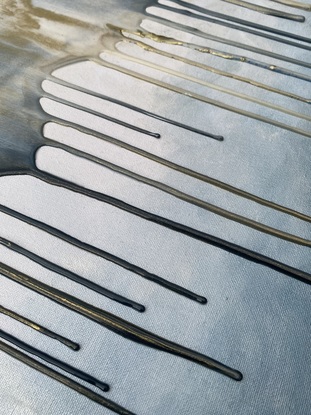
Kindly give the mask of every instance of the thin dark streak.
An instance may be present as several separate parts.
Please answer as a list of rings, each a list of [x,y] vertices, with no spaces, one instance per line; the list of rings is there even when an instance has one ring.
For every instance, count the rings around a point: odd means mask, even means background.
[[[152,132],[142,128],[133,125],[118,119],[109,116],[97,111],[91,109],[72,102],[66,101],[61,98],[56,97],[53,95],[45,92],[46,96],[46,98],[50,98],[53,97],[53,100],[60,103],[65,103],[90,114],[94,115],[98,117],[114,123],[130,129],[143,134],[159,139],[162,136],[158,133]],[[44,94],[41,99],[45,97]]]
[[[120,415],[135,415],[134,413],[129,411],[112,401],[96,393],[80,384],[45,365],[16,349],[5,343],[0,340],[0,350],[4,352],[14,358],[30,367],[55,380],[83,395],[89,399],[103,406]]]
[[[137,266],[126,261],[121,258],[79,240],[53,227],[42,222],[38,221],[20,213],[2,205],[0,205],[0,211],[39,229],[40,229],[70,244],[100,257],[134,273],[163,287],[197,302],[204,304],[207,302],[206,298],[196,294],[178,285],[168,281]],[[36,177],[44,178],[50,180],[49,176],[42,174],[39,171],[32,174]]]
[[[80,345],[50,330],[31,320],[1,305],[0,306],[0,313],[1,313],[39,332],[53,339],[58,341],[75,351],[77,351],[80,349]]]
[[[0,337],[21,349],[31,354],[36,356],[45,361],[80,379],[85,381],[97,387],[101,390],[105,392],[109,391],[109,385],[84,372],[40,350],[24,342],[4,331],[0,329]]]
[[[207,356],[166,339],[135,325],[112,314],[106,311],[93,306],[71,295],[49,286],[0,262],[0,273],[11,280],[28,288],[35,292],[48,298],[55,302],[75,311],[121,336],[140,344],[166,352],[186,359],[222,374],[237,381],[241,381],[243,376],[240,372],[225,365]]]
[[[54,123],[66,128],[74,128],[78,131],[85,134],[90,135],[99,139],[110,143],[119,147],[127,150],[172,169],[186,175],[220,188],[224,190],[262,205],[290,215],[311,223],[311,216],[302,213],[289,208],[264,199],[235,187],[206,175],[177,164],[153,154],[112,137],[99,133],[97,133],[85,127],[78,125],[72,126],[72,122],[68,123],[58,121]]]
[[[2,245],[13,251],[18,253],[26,257],[44,267],[73,281],[86,287],[91,290],[100,294],[125,306],[132,308],[137,311],[142,312],[146,311],[144,306],[125,297],[117,294],[89,280],[53,263],[18,245],[1,237],[0,238],[0,245]]]
[[[183,6],[208,15],[222,19],[234,22],[242,25],[247,26],[261,30],[297,40],[308,43],[311,43],[311,39],[306,37],[301,36],[294,33],[287,32],[271,27],[263,25],[250,21],[238,18],[237,17],[221,13],[205,8],[196,5],[192,3],[188,3],[182,0],[178,0],[177,4],[179,4]],[[281,2],[281,0],[278,1]],[[173,3],[175,2],[171,1]],[[273,0],[276,1],[278,0]]]
[[[180,191],[177,189],[162,183],[141,175],[94,156],[66,145],[61,145],[58,147],[74,155],[91,161],[107,168],[113,171],[131,178],[139,182],[149,185],[174,197],[225,218],[236,222],[272,236],[294,243],[305,246],[311,247],[311,241],[292,234],[290,234],[240,215],[234,213],[202,200]],[[66,182],[63,186],[67,188],[96,199],[102,201],[101,193],[88,190],[91,193],[86,193],[83,187],[76,185],[73,187]],[[52,175],[49,179],[46,175],[44,180],[53,185],[54,183],[54,179]],[[104,201],[106,201],[106,195],[104,195]],[[63,179],[56,179],[61,181]],[[36,177],[41,178],[41,176]]]
[[[311,50],[311,46],[305,45],[282,38],[267,34],[259,31],[253,30],[247,27],[241,26],[221,20],[219,20],[209,17],[200,15],[192,12],[188,10],[183,10],[165,5],[161,4],[158,4],[154,7],[169,11],[196,19],[205,21],[213,24],[222,26],[237,30],[241,32],[245,32],[250,34],[264,38],[280,43],[306,50]]]
[[[207,137],[212,138],[218,141],[223,141],[224,137],[220,135],[216,135],[175,121],[135,106],[120,100],[101,94],[73,84],[67,81],[64,81],[56,77],[52,76],[46,79],[63,86],[101,99],[121,106],[142,114],[164,122],[175,126],[198,134]]]
[[[241,246],[235,244],[182,224],[130,205],[118,199],[89,190],[65,181],[63,179],[59,179],[43,176],[37,176],[37,172],[33,172],[33,176],[37,177],[46,182],[59,187],[63,187],[76,192],[98,199],[115,207],[128,212],[144,219],[193,238],[220,248],[236,255],[257,263],[267,266],[299,280],[303,282],[311,284],[311,274],[305,272],[294,268]],[[52,231],[50,226],[28,217],[1,205],[0,206],[0,211],[46,231]],[[94,254],[101,256],[103,251],[85,244],[78,241],[80,247],[87,250],[91,248]],[[56,236],[60,237],[62,232],[58,230]]]
[[[283,55],[242,43],[238,42],[232,40],[209,34],[198,29],[175,22],[172,21],[162,16],[157,18],[149,13],[146,13],[150,16],[149,19],[162,24],[164,20],[167,26],[198,36],[202,38],[207,39],[223,44],[229,45],[241,49],[246,50],[262,55],[297,65],[306,68],[311,69],[311,63],[309,63],[299,60]]]

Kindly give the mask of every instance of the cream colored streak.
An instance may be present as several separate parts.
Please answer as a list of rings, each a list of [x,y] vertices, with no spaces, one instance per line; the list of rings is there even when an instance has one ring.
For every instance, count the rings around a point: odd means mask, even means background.
[[[287,6],[303,10],[307,11],[311,11],[311,5],[309,4],[299,2],[288,0],[270,0],[276,3],[282,4]]]

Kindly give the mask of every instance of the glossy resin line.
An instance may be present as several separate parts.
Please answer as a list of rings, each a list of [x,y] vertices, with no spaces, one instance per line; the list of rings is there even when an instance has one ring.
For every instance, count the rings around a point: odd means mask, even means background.
[[[74,192],[79,193],[103,202],[147,220],[191,237],[218,247],[242,257],[267,266],[285,273],[286,274],[307,283],[311,283],[311,274],[306,273],[281,263],[263,255],[227,241],[213,236],[182,224],[130,205],[120,200],[107,195],[90,190],[66,181],[62,179],[59,179],[43,174],[40,179],[52,185],[63,187]],[[35,226],[45,230],[51,233],[52,231],[51,227],[33,219],[0,205],[0,211],[1,211]],[[78,242],[80,247],[101,256],[104,252],[79,241]],[[61,237],[62,232],[58,231],[56,236]],[[33,177],[37,177],[35,172]]]
[[[255,4],[240,0],[221,0],[221,1],[232,4],[252,10],[263,14],[294,21],[298,22],[302,22],[306,21],[304,16],[287,13],[282,11],[265,7]]]
[[[20,351],[16,349],[2,341],[0,341],[0,350],[4,352],[14,358],[30,367],[55,380],[83,395],[89,399],[103,406],[120,415],[136,415],[132,412],[131,412],[112,401],[100,395],[88,388],[80,384],[45,365],[41,363]],[[38,394],[41,392],[37,392]]]
[[[251,118],[301,135],[306,137],[311,138],[311,132],[306,131],[277,121],[273,119],[267,118],[258,114],[241,109],[222,102],[190,91],[161,81],[128,69],[124,67],[114,64],[103,59],[97,63],[108,68],[113,69],[138,79],[163,88],[205,103]],[[127,57],[119,53],[108,51],[104,51],[109,55],[115,56],[126,60]]]
[[[238,48],[249,51],[276,59],[310,69],[311,69],[311,63],[306,62],[299,60],[283,55],[278,54],[267,50],[262,49],[242,43],[238,42],[225,38],[209,34],[198,29],[175,22],[172,21],[162,16],[160,17],[155,17],[152,15],[149,16],[150,20],[162,24],[164,20],[167,26],[195,35],[199,37]]]
[[[170,341],[118,317],[108,312],[93,306],[71,295],[49,286],[2,263],[0,263],[0,273],[11,280],[28,288],[78,313],[103,326],[121,336],[143,345],[163,351],[178,356],[196,363],[220,373],[237,381],[242,380],[242,374],[238,371],[227,366],[205,355]]]
[[[126,102],[87,89],[63,80],[54,76],[49,76],[51,77],[47,77],[45,81],[50,81],[63,86],[74,90],[80,92],[85,93],[93,97],[99,98],[105,101],[107,101],[147,116],[164,122],[172,125],[192,132],[200,135],[214,139],[218,141],[223,141],[224,137],[221,135],[217,135],[201,130],[167,118],[144,109],[130,104]]]
[[[141,312],[145,312],[145,307],[142,305],[126,298],[111,291],[95,283],[72,272],[51,262],[20,246],[4,238],[0,237],[0,244],[11,250],[20,254],[37,263],[45,268],[50,270],[86,287],[91,290],[100,294],[125,306],[132,308],[137,311]]]
[[[51,338],[60,342],[72,350],[77,351],[80,349],[80,345],[48,329],[29,319],[11,310],[0,305],[0,313],[1,313],[27,326]]]
[[[64,104],[72,108],[83,111],[84,112],[95,116],[96,117],[102,118],[101,113],[93,110],[89,108],[64,99],[58,97],[50,93],[45,92],[41,98],[40,97],[40,102],[44,99],[50,99],[57,103]],[[159,139],[161,137],[159,133],[154,133],[146,132],[146,130],[136,127],[134,128],[130,128],[135,131],[151,136],[151,137]],[[125,123],[117,123],[119,124],[126,127]]]
[[[276,28],[263,25],[250,21],[242,19],[226,14],[221,13],[205,8],[196,5],[191,3],[187,3],[186,1],[178,0],[178,2],[171,1],[171,2],[185,7],[190,8],[201,13],[205,14],[225,20],[231,21],[242,25],[247,26],[261,30],[297,40],[308,43],[311,43],[311,39],[306,37],[301,36],[294,33],[286,32]],[[286,1],[290,2],[290,0],[279,0],[279,2]]]
[[[298,101],[310,104],[311,100],[289,92],[275,88],[266,84],[261,83],[249,78],[243,77],[236,74],[224,71],[204,64],[197,61],[191,60],[175,54],[167,52],[149,45],[145,43],[132,38],[125,35],[125,33],[131,35],[149,39],[156,41],[150,33],[141,31],[133,32],[121,28],[115,27],[110,26],[111,29],[115,30],[120,33],[127,42],[132,43],[140,47],[145,50],[158,54],[165,57],[170,58],[207,71],[226,77],[237,80],[268,91],[294,99]],[[166,43],[165,40],[158,40],[162,43]],[[156,38],[158,36],[153,36]],[[170,40],[169,38],[166,39]]]
[[[89,160],[116,172],[158,189],[172,196],[223,217],[272,236],[305,246],[311,247],[311,241],[289,233],[271,227],[243,216],[234,213],[180,191],[172,187],[144,176],[138,174],[109,162],[68,146],[58,146],[68,152],[79,157]],[[92,191],[66,181],[62,186],[80,193],[102,201],[107,197],[101,193]],[[48,182],[50,184],[54,184],[54,176],[42,172],[34,175],[38,178]],[[62,180],[55,177],[60,183]]]
[[[292,46],[301,49],[307,50],[311,50],[310,46],[302,44],[286,39],[274,36],[267,33],[262,32],[254,30],[244,26],[240,26],[226,21],[220,20],[205,16],[194,13],[189,10],[185,10],[168,6],[167,5],[157,4],[155,7],[160,9],[169,11],[192,18],[205,21],[213,24],[222,26],[230,28],[241,32],[245,32],[250,34],[264,38],[280,43]],[[153,14],[149,12],[150,15],[154,15]]]
[[[73,105],[77,108],[83,109],[83,111],[88,112],[88,113],[98,117],[114,123],[122,126],[151,137],[159,139],[162,136],[158,133],[152,132],[142,128],[133,125],[118,119],[109,116],[97,111],[78,105],[79,104],[70,103],[73,107]],[[59,102],[63,102],[65,101],[60,98],[56,98],[54,97],[53,99],[58,101]],[[69,105],[69,101],[66,101],[68,104]]]
[[[51,226],[22,214],[0,204],[0,211],[39,229],[40,229],[60,239],[85,251],[92,253],[121,267],[159,285],[176,293],[203,304],[207,302],[206,298],[196,294],[178,285],[168,281],[137,266],[126,261],[121,258],[79,240]],[[40,173],[34,173],[35,178],[37,174],[41,177]],[[49,177],[44,175],[45,179],[50,180]],[[56,181],[57,185],[59,185],[59,181]]]
[[[94,131],[82,126],[76,125],[73,127],[72,123],[60,122],[58,121],[53,123],[65,128],[75,129],[80,132],[107,142],[134,153],[172,169],[188,176],[222,189],[236,195],[247,199],[259,204],[298,218],[307,222],[311,222],[311,216],[302,213],[262,198],[220,181],[211,177],[172,162],[156,155],[117,139]],[[51,124],[49,122],[45,125]]]
[[[38,349],[37,349],[0,329],[0,337],[14,345],[30,354],[34,355],[47,362],[84,381],[95,386],[101,390],[105,392],[109,390],[109,385],[80,370],[62,361],[61,361]]]
[[[311,11],[311,5],[309,4],[299,2],[290,0],[270,0],[272,1],[280,4],[299,9],[307,11]]]

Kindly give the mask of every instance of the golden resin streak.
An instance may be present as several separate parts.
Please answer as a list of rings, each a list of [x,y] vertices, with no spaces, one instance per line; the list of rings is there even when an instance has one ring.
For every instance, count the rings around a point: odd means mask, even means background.
[[[147,32],[140,31],[129,31],[109,24],[109,28],[120,33],[126,41],[133,43],[147,51],[188,64],[213,73],[233,79],[250,84],[259,88],[303,102],[310,104],[311,100],[289,92],[275,88],[266,84],[261,83],[251,79],[247,78],[206,65],[197,61],[191,60],[175,54],[167,52],[136,40],[129,36],[138,36],[142,38],[147,38],[159,43],[163,43],[178,46],[184,46],[183,42],[175,40],[171,38],[160,37]],[[205,50],[199,50],[203,52]]]

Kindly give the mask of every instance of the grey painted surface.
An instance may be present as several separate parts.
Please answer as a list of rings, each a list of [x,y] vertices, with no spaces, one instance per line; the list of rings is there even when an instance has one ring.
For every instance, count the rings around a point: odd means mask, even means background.
[[[0,203],[19,210],[173,281],[206,296],[210,302],[203,306],[184,299],[107,262],[83,252],[4,215],[0,215],[1,235],[105,286],[146,305],[146,314],[139,314],[74,284],[1,247],[0,259],[11,266],[73,294],[158,334],[206,354],[242,371],[244,379],[239,383],[179,358],[132,343],[85,319],[1,277],[0,302],[81,343],[81,351],[75,353],[3,316],[0,320],[2,328],[111,384],[111,390],[107,396],[140,415],[186,414],[197,415],[225,415],[235,413],[241,415],[307,415],[310,410],[310,320],[311,316],[310,287],[283,275],[135,217],[102,203],[47,185],[28,177],[1,177]],[[161,139],[157,140],[78,114],[81,123],[248,191],[310,215],[310,139],[172,93],[91,64],[81,63],[58,74],[97,91],[123,98],[131,103],[224,136],[226,141],[220,143],[147,118],[122,111],[117,114],[161,133]],[[306,271],[310,271],[309,249],[265,235],[180,201],[159,191],[57,150],[41,149],[37,161],[39,168],[56,173],[89,187],[112,195],[137,206],[242,245]],[[110,412],[0,353],[0,415],[68,414],[106,414]],[[82,147],[203,199],[283,230],[311,239],[310,226],[302,221],[243,200],[227,193],[99,142],[64,131],[52,129],[50,133],[59,139],[79,141]],[[310,98],[310,84],[249,66],[205,56],[205,61]],[[307,105],[206,73],[191,68],[191,74],[309,114]],[[165,75],[165,80],[244,108],[274,117],[274,112]],[[306,12],[307,23],[299,24],[256,15],[255,21],[310,36],[310,18]],[[287,46],[273,45],[275,51],[310,61],[309,52],[294,50]],[[308,130],[308,123],[282,114],[277,119]],[[46,110],[71,117],[71,111],[46,102]],[[99,110],[117,112],[114,108],[95,102]],[[259,38],[255,46],[270,48],[271,43]],[[215,3],[217,10],[232,10],[233,6]],[[189,71],[184,64],[173,62],[174,69]],[[311,70],[285,65],[308,75]],[[251,13],[242,9],[237,12],[246,19]],[[253,41],[248,35],[239,34],[241,41]],[[188,58],[198,58],[198,54],[187,51]],[[221,36],[227,30],[219,29]]]

